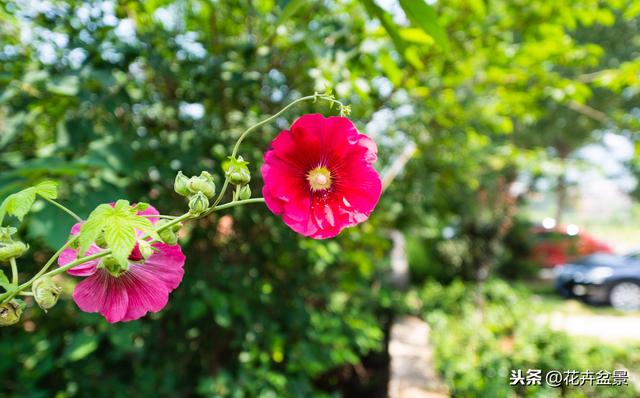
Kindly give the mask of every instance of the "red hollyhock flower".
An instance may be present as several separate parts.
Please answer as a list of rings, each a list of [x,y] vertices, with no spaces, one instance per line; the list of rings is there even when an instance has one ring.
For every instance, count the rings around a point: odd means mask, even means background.
[[[353,123],[345,117],[325,117],[318,114],[308,114],[297,119],[288,131],[283,131],[272,141],[270,149],[264,154],[264,163],[261,169],[264,180],[263,194],[267,206],[274,214],[279,215],[288,226],[300,234],[317,239],[333,238],[344,228],[353,226],[366,220],[376,205],[381,194],[381,180],[373,165],[377,158],[377,147],[371,138],[358,132]]]

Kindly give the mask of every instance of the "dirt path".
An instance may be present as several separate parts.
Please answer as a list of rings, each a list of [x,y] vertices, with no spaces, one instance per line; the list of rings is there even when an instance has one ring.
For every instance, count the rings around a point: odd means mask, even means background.
[[[640,315],[600,315],[568,314],[557,312],[546,315],[540,317],[546,322],[555,330],[563,331],[571,335],[592,337],[600,339],[609,343],[627,343],[631,341],[640,341]]]
[[[429,335],[430,329],[426,322],[416,317],[404,316],[394,321],[391,331],[389,347],[389,352],[391,359],[391,371],[388,392],[389,398],[447,398],[446,388],[433,366],[432,357],[432,351],[429,345]]]

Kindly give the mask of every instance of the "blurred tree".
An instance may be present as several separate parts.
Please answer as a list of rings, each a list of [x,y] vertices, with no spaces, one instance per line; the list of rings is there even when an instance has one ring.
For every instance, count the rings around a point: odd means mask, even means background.
[[[167,214],[183,210],[183,202],[171,191],[173,177],[180,168],[190,175],[207,168],[220,182],[221,166],[230,145],[243,129],[302,95],[330,88],[352,107],[356,123],[378,141],[382,172],[413,142],[417,153],[389,188],[369,222],[334,241],[318,242],[299,238],[268,213],[235,209],[230,215],[203,220],[182,239],[188,259],[186,276],[167,309],[140,322],[111,326],[92,314],[81,314],[67,298],[42,319],[30,311],[21,329],[3,329],[0,392],[6,396],[141,395],[184,395],[249,397],[346,395],[370,397],[383,389],[384,377],[367,377],[357,370],[384,347],[384,328],[392,301],[384,283],[388,240],[384,228],[399,227],[421,239],[443,278],[478,278],[498,260],[502,238],[513,212],[512,182],[524,171],[539,172],[540,149],[552,146],[549,140],[534,143],[535,127],[574,104],[601,109],[591,91],[623,92],[626,103],[636,102],[634,49],[617,64],[603,62],[608,44],[595,45],[587,34],[619,23],[637,24],[637,15],[628,13],[632,1],[564,1],[456,0],[423,6],[409,1],[379,3],[371,1],[317,2],[258,0],[204,1],[51,1],[37,7],[29,2],[5,1],[0,7],[0,198],[45,176],[63,180],[62,197],[84,217],[94,205],[120,198],[149,201]],[[33,265],[64,239],[72,221],[56,210],[43,206],[20,232],[33,238]],[[251,162],[253,191],[260,192],[261,182],[256,172],[271,136],[302,112],[332,112],[318,105],[302,106],[253,136],[242,146],[242,155]],[[607,117],[628,122],[629,115],[617,110]],[[74,282],[65,278],[67,294]]]

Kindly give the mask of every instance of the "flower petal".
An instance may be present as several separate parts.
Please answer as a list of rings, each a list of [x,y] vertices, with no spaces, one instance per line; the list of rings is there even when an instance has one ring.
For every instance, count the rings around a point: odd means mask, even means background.
[[[147,259],[143,265],[145,269],[154,274],[166,287],[170,292],[174,289],[181,283],[184,273],[183,267],[185,262],[185,257],[179,245],[169,245],[162,243],[156,243],[151,245],[158,250]]]
[[[113,323],[121,321],[127,312],[128,302],[127,290],[121,279],[111,276],[106,270],[98,270],[97,272],[81,282],[75,287],[73,295],[74,300],[81,310],[88,312],[98,312],[104,316],[108,322]]]
[[[128,306],[126,314],[121,320],[126,321],[137,320],[149,312],[157,312],[166,306],[170,290],[166,286],[154,273],[144,265],[132,265],[128,273],[122,276],[127,291],[128,299]]]
[[[88,276],[94,274],[101,259],[94,259],[96,260],[91,260],[67,270],[70,275],[79,276]],[[75,261],[78,257],[78,250],[68,248],[61,253],[58,259],[58,265],[63,266]],[[91,245],[84,255],[85,256],[91,255],[99,252],[102,250],[96,245]]]

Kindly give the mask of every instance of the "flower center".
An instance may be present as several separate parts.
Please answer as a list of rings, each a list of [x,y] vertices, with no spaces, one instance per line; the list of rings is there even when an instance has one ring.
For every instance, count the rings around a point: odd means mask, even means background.
[[[111,256],[105,256],[101,261],[98,268],[103,268],[107,270],[111,275],[115,277],[119,277],[128,271],[129,267],[129,263],[125,266],[120,265],[116,259]]]
[[[307,180],[309,184],[312,191],[317,191],[326,190],[330,188],[332,184],[332,180],[331,173],[326,167],[322,166],[318,166],[307,173]]]

